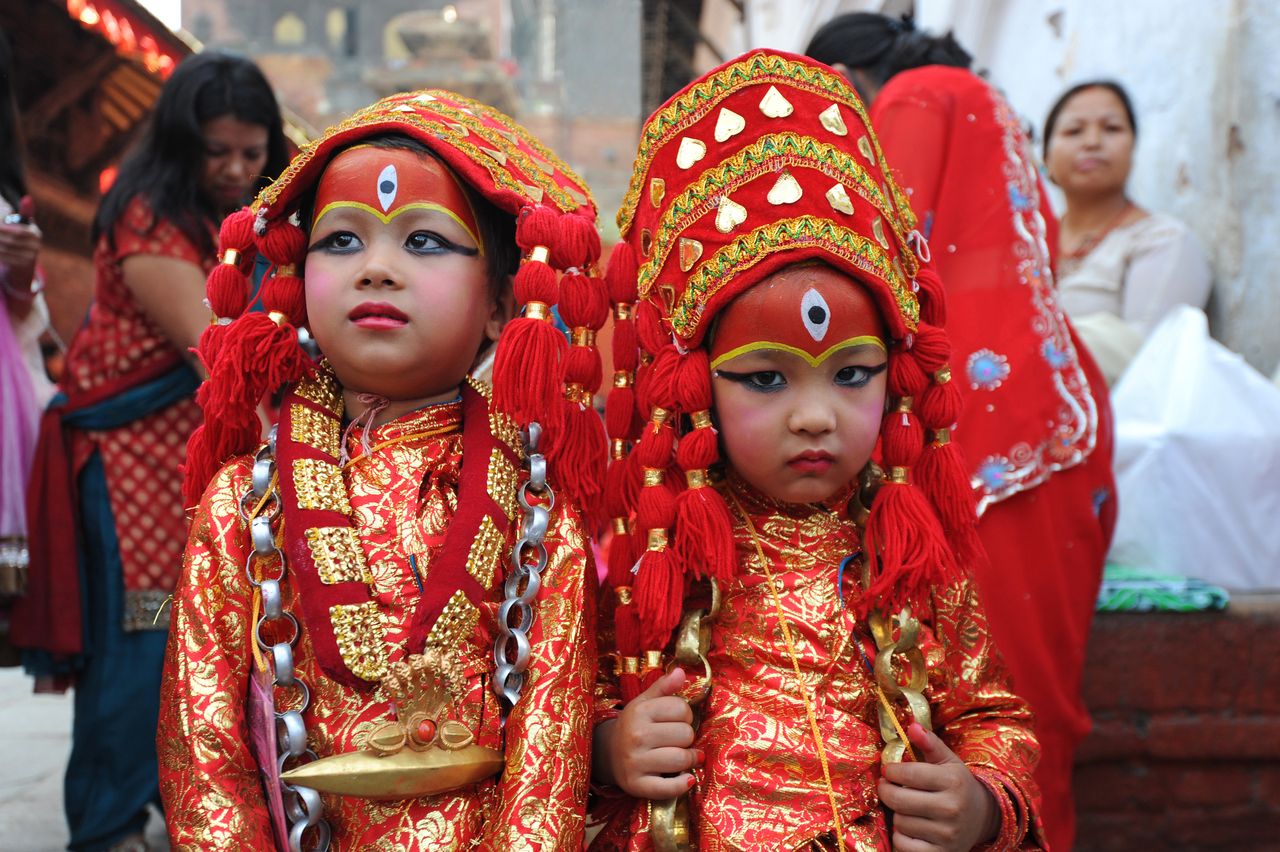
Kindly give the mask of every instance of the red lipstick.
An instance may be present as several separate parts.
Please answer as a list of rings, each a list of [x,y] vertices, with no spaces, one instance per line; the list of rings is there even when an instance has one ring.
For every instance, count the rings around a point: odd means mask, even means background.
[[[348,315],[350,320],[359,327],[369,329],[390,329],[404,327],[409,321],[408,315],[389,303],[383,302],[365,302],[355,307]]]
[[[826,451],[814,450],[809,450],[796,455],[787,462],[788,466],[797,472],[817,474],[825,473],[835,463],[835,457]]]

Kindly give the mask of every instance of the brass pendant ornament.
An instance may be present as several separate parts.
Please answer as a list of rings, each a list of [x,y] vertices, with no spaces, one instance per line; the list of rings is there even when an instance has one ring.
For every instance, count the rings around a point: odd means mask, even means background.
[[[453,715],[466,690],[460,663],[451,651],[432,649],[391,666],[381,685],[397,717],[382,724],[369,735],[365,748],[359,751],[322,758],[285,773],[282,777],[291,783],[300,783],[322,792],[378,800],[393,800],[437,795],[476,783],[499,773],[503,765],[503,753],[475,744],[475,735]]]
[[[712,627],[720,612],[722,598],[719,586],[714,579],[708,579],[711,599],[708,608],[692,610],[686,613],[677,632],[673,652],[673,663],[692,673],[700,666],[703,673],[701,678],[691,679],[682,691],[694,714],[694,726],[696,731],[702,706],[710,694],[713,683],[713,671],[707,656],[710,650]],[[650,801],[650,836],[656,852],[685,852],[692,849],[692,834],[690,824],[689,793],[674,798]]]

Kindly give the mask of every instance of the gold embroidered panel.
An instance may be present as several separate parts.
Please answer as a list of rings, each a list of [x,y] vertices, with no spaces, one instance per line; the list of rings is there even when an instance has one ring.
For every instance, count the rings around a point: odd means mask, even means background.
[[[463,591],[457,590],[453,595],[439,616],[425,642],[425,648],[448,649],[457,649],[473,634],[480,615],[479,611],[468,599]]]
[[[385,675],[388,663],[387,650],[384,643],[382,619],[376,602],[370,601],[355,605],[336,605],[330,608],[330,617],[337,645],[344,662],[353,673],[365,680],[377,680]]]
[[[293,478],[299,506],[304,509],[331,511],[350,514],[351,510],[342,476],[341,469],[333,463],[312,459],[299,459],[293,463]]]
[[[336,418],[303,405],[293,404],[290,408],[290,414],[292,437],[296,440],[321,451],[330,456],[338,457],[339,453],[339,423]]]
[[[501,450],[495,447],[491,452],[488,469],[487,488],[490,495],[509,518],[514,518],[516,510],[516,490],[518,483],[518,472]]]
[[[371,580],[364,556],[354,529],[347,527],[319,527],[306,529],[305,536],[322,583],[329,584]]]
[[[329,372],[322,370],[312,377],[302,380],[297,386],[295,391],[298,396],[322,407],[340,414],[342,410],[342,402],[335,378]]]
[[[488,589],[492,585],[505,543],[505,536],[489,516],[485,516],[481,522],[479,530],[469,552],[466,568],[468,572],[483,588]]]

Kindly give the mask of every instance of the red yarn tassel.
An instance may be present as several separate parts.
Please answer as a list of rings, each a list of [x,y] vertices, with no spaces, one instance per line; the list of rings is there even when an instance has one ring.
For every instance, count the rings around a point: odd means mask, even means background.
[[[508,323],[499,338],[493,372],[494,403],[496,407],[519,423],[540,422],[544,427],[557,426],[563,409],[559,404],[564,386],[565,362],[568,344],[564,336],[550,321],[549,307],[557,301],[557,285],[554,271],[543,262],[528,260],[522,264],[514,280],[515,297],[529,313],[544,312],[543,316],[528,315],[516,318]]]
[[[679,561],[689,570],[701,577],[710,577],[722,583],[729,581],[735,574],[736,561],[731,518],[723,497],[706,484],[685,489],[677,498],[676,512],[677,516],[675,548]]]
[[[206,282],[206,292],[212,312],[219,318],[234,319],[240,316],[248,305],[249,295],[249,281],[238,265],[219,262],[211,271]]]
[[[977,518],[975,493],[971,485],[962,454],[957,446],[948,440],[944,445],[933,444],[925,450],[915,471],[918,485],[931,502],[956,555],[957,564],[971,569],[975,559],[980,558],[981,545],[976,533]]]
[[[557,430],[550,438],[548,451],[552,481],[562,489],[571,504],[578,508],[589,529],[593,534],[605,516],[601,500],[608,461],[607,442],[603,422],[593,406],[578,401],[566,400],[562,420]]]
[[[909,396],[914,397],[922,393],[929,383],[929,378],[911,351],[901,350],[892,353],[889,359],[889,371],[888,386],[891,393],[896,396]]]
[[[914,407],[926,427],[933,430],[953,427],[958,422],[963,404],[963,398],[960,390],[955,381],[949,380],[943,383],[934,383],[928,386]]]
[[[615,304],[630,304],[637,301],[638,267],[638,259],[633,248],[628,243],[620,242],[614,246],[607,265],[605,277],[611,302]]]
[[[277,267],[301,265],[305,260],[307,236],[299,227],[286,221],[274,222],[262,235],[256,235],[259,252]]]
[[[660,425],[650,422],[645,428],[639,441],[633,449],[629,457],[642,468],[653,468],[665,470],[670,463],[675,443],[674,429],[666,423]]]
[[[671,335],[665,330],[658,307],[651,302],[645,301],[637,304],[635,323],[640,343],[644,350],[654,356],[665,347],[672,344]]]
[[[886,465],[904,467],[912,466],[922,451],[924,443],[924,430],[917,417],[910,411],[905,411],[900,407],[886,414],[881,430],[881,448]]]
[[[633,388],[629,386],[619,386],[615,383],[605,400],[605,418],[606,430],[610,439],[621,440],[626,440],[632,437],[632,428],[636,416],[635,393]]]
[[[620,656],[638,658],[641,652],[640,625],[635,604],[620,604],[615,608],[615,643]],[[639,695],[643,690],[638,674],[622,672],[619,676],[620,691],[624,702],[629,702]]]
[[[932,325],[921,323],[916,334],[915,341],[911,351],[919,363],[920,368],[925,372],[931,374],[935,373],[950,361],[951,351],[950,341],[946,333],[942,328]]]
[[[665,648],[671,633],[679,622],[684,598],[684,577],[671,550],[665,547],[660,549],[647,549],[641,556],[635,582],[635,600],[640,623],[641,644],[646,648],[653,649]]]
[[[591,216],[562,213],[549,205],[537,205],[525,209],[517,219],[516,242],[526,254],[538,246],[546,247],[550,253],[550,264],[558,269],[565,270],[572,267],[585,268],[600,256],[600,237]]]
[[[908,484],[887,481],[881,485],[872,507],[866,530],[867,551],[873,555],[870,585],[859,606],[862,613],[873,607],[889,612],[896,611],[906,604],[919,605],[931,587],[945,584],[954,577],[955,567],[954,559],[940,524],[923,492]]]
[[[945,289],[936,271],[930,264],[922,264],[915,278],[915,282],[919,288],[917,295],[920,307],[920,318],[924,322],[937,327],[946,327],[947,309]]]

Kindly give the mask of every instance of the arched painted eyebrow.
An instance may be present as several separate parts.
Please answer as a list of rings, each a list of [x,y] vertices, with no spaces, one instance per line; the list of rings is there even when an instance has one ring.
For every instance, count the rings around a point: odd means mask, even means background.
[[[786,354],[801,358],[811,366],[816,367],[838,352],[851,350],[859,354],[864,350],[877,350],[883,353],[887,352],[887,348],[883,340],[873,335],[864,335],[847,339],[830,347],[816,357],[804,350],[787,344],[775,341],[757,341],[737,347],[715,358],[710,365],[711,369],[715,369],[720,365],[731,359],[747,354],[775,353],[775,355]]]

